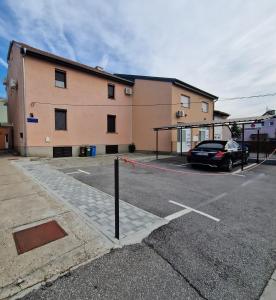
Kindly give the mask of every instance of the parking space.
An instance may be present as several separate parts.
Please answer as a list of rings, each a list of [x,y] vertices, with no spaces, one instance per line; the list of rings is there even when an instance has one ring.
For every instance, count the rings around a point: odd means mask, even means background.
[[[235,168],[232,173],[214,170],[209,168],[193,168],[185,162],[185,158],[173,157],[148,163],[120,161],[120,199],[160,217],[170,219],[178,217],[187,213],[196,210],[203,213],[199,208],[210,202],[218,201],[237,189],[246,187],[246,182],[257,176],[257,173],[250,172],[244,173],[239,173],[240,167]],[[108,165],[88,167],[80,169],[65,169],[63,172],[85,183],[111,195],[114,195],[114,175],[113,164]],[[219,219],[219,215],[214,217]]]

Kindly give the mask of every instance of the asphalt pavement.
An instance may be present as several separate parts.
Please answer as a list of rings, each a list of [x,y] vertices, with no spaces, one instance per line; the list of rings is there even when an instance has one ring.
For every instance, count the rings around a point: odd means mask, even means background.
[[[142,198],[143,208],[163,217],[182,209],[167,201],[173,200],[220,219],[216,221],[195,211],[191,211],[156,230],[140,244],[125,247],[114,251],[73,272],[70,276],[59,279],[50,287],[36,291],[25,297],[25,299],[244,299],[259,299],[276,266],[276,205],[275,188],[276,170],[274,166],[260,166],[242,176],[229,175],[217,176],[208,174],[207,176],[193,173],[185,175],[176,174],[169,176],[156,170],[137,169],[126,166],[121,169],[121,198],[132,203]],[[93,173],[92,169],[87,170],[91,175],[75,174],[83,181],[107,192],[112,190],[111,166],[101,168]],[[142,171],[145,176],[136,175]],[[151,194],[146,190],[151,187]],[[102,183],[106,178],[106,186]]]

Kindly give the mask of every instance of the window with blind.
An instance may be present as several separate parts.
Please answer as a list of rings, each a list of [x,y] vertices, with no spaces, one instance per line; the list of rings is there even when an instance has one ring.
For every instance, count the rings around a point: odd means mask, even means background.
[[[55,72],[55,86],[61,88],[66,88],[66,72],[61,70],[56,69]]]
[[[189,108],[190,108],[190,97],[183,95],[181,95],[181,99],[180,100],[182,107]]]

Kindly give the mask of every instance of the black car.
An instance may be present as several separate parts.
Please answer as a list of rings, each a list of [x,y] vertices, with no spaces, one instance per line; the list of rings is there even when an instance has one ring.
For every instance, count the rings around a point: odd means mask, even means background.
[[[243,153],[244,163],[247,163],[249,154],[248,148],[243,147],[243,150],[240,145],[236,142],[232,140],[228,141],[214,140],[207,140],[200,143],[193,149],[188,152],[187,158],[188,162],[194,165],[206,165],[212,167],[222,168],[228,170],[226,171],[231,171],[234,165],[240,164],[242,161],[242,151]]]

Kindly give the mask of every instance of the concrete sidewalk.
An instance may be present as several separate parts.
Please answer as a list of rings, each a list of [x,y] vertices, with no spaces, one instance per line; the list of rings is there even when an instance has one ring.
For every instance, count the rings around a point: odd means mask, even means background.
[[[9,157],[1,157],[0,162],[0,253],[0,300],[16,294],[39,283],[44,282],[69,270],[75,266],[86,262],[102,255],[110,250],[112,243],[64,204],[58,202],[48,195],[46,191],[10,163]],[[19,255],[18,255],[13,237],[13,232],[28,228],[48,221],[55,219],[68,235],[60,239]]]
[[[276,270],[275,270],[264,291],[260,299],[261,300],[275,300],[276,298]]]
[[[65,203],[74,210],[95,227],[113,242],[117,245],[118,241],[114,239],[115,232],[114,231],[114,197],[101,191],[55,169],[46,164],[42,164],[38,161],[24,161],[20,160],[16,162],[17,166],[22,168],[26,174],[30,176],[48,191],[52,195],[62,203]],[[167,223],[167,221],[146,211],[120,200],[120,245],[139,242],[155,229]]]

